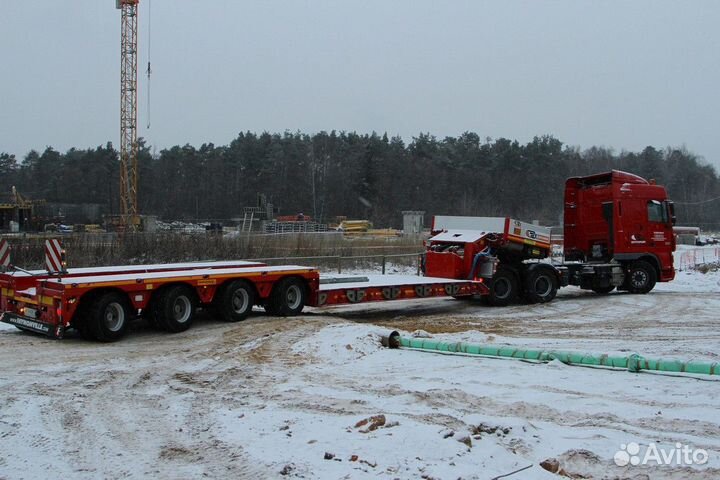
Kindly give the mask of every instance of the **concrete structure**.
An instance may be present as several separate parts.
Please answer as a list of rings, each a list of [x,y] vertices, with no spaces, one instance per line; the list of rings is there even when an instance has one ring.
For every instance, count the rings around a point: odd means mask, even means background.
[[[413,235],[422,234],[424,227],[424,211],[402,211],[403,217],[403,235]]]

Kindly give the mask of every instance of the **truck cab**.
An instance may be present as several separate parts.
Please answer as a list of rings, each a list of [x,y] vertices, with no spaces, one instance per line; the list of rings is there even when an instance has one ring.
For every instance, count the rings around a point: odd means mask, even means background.
[[[673,255],[675,244],[673,229],[675,219],[673,202],[669,201],[664,187],[630,173],[614,170],[609,172],[589,176],[569,178],[566,182],[564,197],[564,253],[566,261],[593,264],[613,264],[621,268],[612,275],[588,276],[592,283],[579,278],[571,278],[571,283],[601,292],[615,287],[641,293],[651,290],[656,281],[666,282],[674,279]]]

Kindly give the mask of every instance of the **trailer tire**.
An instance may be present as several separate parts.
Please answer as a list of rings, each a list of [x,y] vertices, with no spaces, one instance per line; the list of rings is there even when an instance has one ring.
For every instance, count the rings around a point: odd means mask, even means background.
[[[275,285],[265,306],[265,309],[269,314],[277,316],[294,316],[300,314],[304,308],[307,297],[307,289],[303,280],[295,277],[289,277],[281,280]]]
[[[627,282],[629,293],[640,294],[645,294],[651,291],[655,286],[657,278],[657,274],[655,268],[648,262],[642,260],[638,260],[631,263],[627,272]]]
[[[557,294],[558,288],[558,281],[556,276],[553,271],[548,268],[533,268],[526,272],[524,284],[525,298],[531,303],[546,303],[552,301]]]
[[[489,290],[488,301],[491,306],[507,306],[517,298],[519,286],[518,276],[515,270],[501,265],[497,269],[492,278]]]
[[[82,298],[77,308],[72,320],[72,325],[78,332],[83,340],[95,340],[90,328],[90,320],[88,315],[88,311],[90,303],[90,298]]]
[[[163,328],[158,321],[156,314],[155,302],[151,301],[151,302],[146,309],[144,309],[142,316],[146,321],[148,326],[152,329],[161,329]]]
[[[116,341],[123,337],[126,332],[130,322],[131,312],[127,298],[124,294],[117,292],[108,292],[98,296],[89,304],[85,318],[81,320],[85,325],[81,324],[80,329],[81,335],[85,338],[92,338],[101,342],[111,342]]]
[[[237,322],[246,319],[252,311],[255,301],[255,291],[251,284],[242,280],[237,280],[229,283],[222,287],[214,302],[215,309],[223,321],[230,322]]]
[[[161,292],[159,297],[153,303],[153,312],[154,322],[169,333],[177,333],[185,331],[191,327],[195,316],[195,311],[197,307],[197,299],[195,293],[190,287],[183,285],[175,285]]]

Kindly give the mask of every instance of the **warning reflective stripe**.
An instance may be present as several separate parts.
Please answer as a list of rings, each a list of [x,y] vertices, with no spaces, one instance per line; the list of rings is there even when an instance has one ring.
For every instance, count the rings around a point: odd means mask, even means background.
[[[62,250],[59,239],[50,239],[45,242],[46,265],[48,272],[55,273],[63,271],[62,258]]]
[[[0,266],[8,267],[10,264],[10,247],[8,242],[4,239],[0,239]]]

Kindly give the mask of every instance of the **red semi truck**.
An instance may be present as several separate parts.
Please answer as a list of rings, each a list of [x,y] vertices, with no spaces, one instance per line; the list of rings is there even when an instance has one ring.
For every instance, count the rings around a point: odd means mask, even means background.
[[[564,260],[560,265],[544,262],[551,254],[550,229],[513,220],[488,217],[435,217],[433,227],[434,236],[430,239],[425,262],[425,274],[432,276],[447,276],[453,278],[484,278],[489,288],[488,302],[495,305],[506,305],[521,296],[532,303],[549,301],[554,298],[559,287],[573,285],[603,294],[616,288],[634,293],[647,293],[653,289],[657,281],[666,282],[674,279],[673,253],[675,249],[673,230],[675,219],[673,203],[668,200],[665,188],[632,174],[616,170],[591,176],[569,178],[566,182],[564,196]]]
[[[424,276],[402,275],[378,275],[356,276],[321,275],[316,268],[301,266],[270,266],[263,263],[238,261],[99,267],[64,270],[60,252],[52,250],[53,240],[46,243],[48,271],[13,269],[0,273],[0,320],[24,329],[61,339],[68,328],[77,329],[84,338],[113,342],[124,335],[132,318],[140,315],[162,330],[179,333],[190,327],[198,307],[213,309],[218,317],[229,322],[244,320],[258,304],[271,315],[290,316],[299,314],[305,306],[323,306],[444,296],[487,299],[492,305],[506,305],[520,296],[533,303],[553,300],[559,286],[574,285],[604,294],[616,288],[644,294],[652,289],[656,281],[670,281],[674,275],[672,256],[675,246],[672,233],[673,207],[663,188],[628,173],[614,171],[603,174],[568,179],[565,191],[565,260],[560,266],[545,262],[551,252],[550,229],[507,218],[477,217],[434,217],[433,231],[424,256]],[[8,245],[0,245],[2,256]]]

